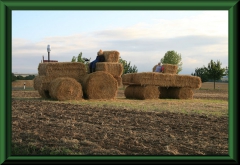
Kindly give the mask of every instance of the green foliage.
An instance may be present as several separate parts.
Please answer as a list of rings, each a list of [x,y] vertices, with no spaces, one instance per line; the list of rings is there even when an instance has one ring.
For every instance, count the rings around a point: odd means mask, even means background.
[[[76,62],[76,57],[74,56],[73,55],[71,63],[72,62]]]
[[[162,59],[160,60],[162,64],[169,64],[178,65],[178,69],[177,73],[180,73],[178,72],[182,71],[182,64],[181,59],[182,61],[181,54],[179,54],[173,50],[171,51],[167,51]]]
[[[88,72],[88,70],[89,66],[88,68],[91,59],[90,57],[89,61],[86,61],[87,58],[83,58],[82,56],[82,52],[81,51],[77,57],[73,56],[72,59],[71,63],[72,62],[80,62],[85,64],[87,70]]]
[[[29,75],[25,77],[21,76],[15,76],[13,72],[12,75],[12,82],[16,80],[33,80],[35,77],[35,75]]]
[[[208,75],[207,71],[204,67],[202,68],[197,68],[195,69],[195,73],[193,74],[192,75],[200,77],[202,82],[203,84],[203,82],[207,82],[208,80]]]
[[[215,88],[215,81],[220,80],[225,74],[224,75],[225,71],[225,68],[221,68],[222,63],[221,62],[217,60],[217,62],[214,62],[212,59],[208,64],[208,66],[204,68],[207,70],[207,74],[209,79],[213,79],[214,83],[214,90]]]
[[[192,72],[192,75],[197,76],[199,76],[201,78],[202,82],[206,82],[210,80],[213,80],[214,84],[214,90],[215,88],[215,83],[216,81],[221,79],[223,76],[228,75],[228,70],[227,66],[225,70],[225,68],[221,68],[221,64],[222,65],[220,61],[215,62],[212,60],[209,62],[207,67],[203,66],[202,68],[197,68],[195,69],[195,73],[193,74]]]
[[[123,67],[123,74],[132,73],[137,73],[138,71],[137,67],[134,65],[135,66],[131,66],[131,62],[126,62],[128,61],[124,60],[120,57],[119,59],[119,63],[122,63]]]
[[[24,78],[26,80],[32,80],[36,77],[33,75],[29,75]]]
[[[82,57],[82,53],[81,51],[77,57],[73,56],[72,59],[71,63],[72,62],[81,62],[85,64],[89,64],[91,62],[88,62],[92,59],[90,57],[89,61],[84,60],[87,59]]]

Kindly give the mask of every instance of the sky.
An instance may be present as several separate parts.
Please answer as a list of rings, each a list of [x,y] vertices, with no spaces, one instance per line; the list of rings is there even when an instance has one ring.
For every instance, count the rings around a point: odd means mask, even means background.
[[[44,55],[44,59],[48,59],[47,45],[51,45],[50,60],[58,60],[58,62],[71,62],[73,56],[77,56],[81,51],[84,58],[91,58],[91,61],[95,60],[97,53],[101,48],[104,51],[115,50],[120,53],[121,58],[129,62],[138,69],[138,73],[143,72],[151,72],[153,67],[162,59],[167,51],[173,50],[180,54],[182,58],[182,71],[178,74],[189,75],[194,72],[196,68],[200,68],[207,65],[211,60],[215,61],[219,60],[224,68],[228,65],[228,10],[198,10],[194,11],[174,10],[169,11],[165,10],[114,11],[92,10],[72,11],[74,10],[64,11],[50,11],[38,10],[29,11],[12,10],[12,73],[21,73],[38,74],[38,66]]]

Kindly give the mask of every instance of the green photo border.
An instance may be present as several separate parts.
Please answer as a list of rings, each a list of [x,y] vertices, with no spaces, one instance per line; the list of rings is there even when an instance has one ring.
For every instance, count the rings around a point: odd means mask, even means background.
[[[175,162],[184,161],[199,162],[204,161],[218,163],[220,164],[224,162],[233,163],[237,162],[237,114],[237,42],[237,20],[240,17],[237,17],[238,5],[239,0],[168,0],[160,1],[150,0],[146,1],[122,0],[107,0],[103,1],[91,0],[67,0],[63,1],[47,0],[0,0],[0,99],[0,164],[5,163],[24,161],[36,161],[40,162],[40,160],[59,162],[59,164],[67,160],[69,164],[72,161],[92,160],[90,161],[109,160],[114,161],[118,160],[151,161],[170,161]],[[229,156],[11,156],[11,84],[12,62],[12,35],[11,31],[12,27],[12,10],[228,10],[228,16],[229,20],[228,24],[229,30],[228,42],[229,74]]]

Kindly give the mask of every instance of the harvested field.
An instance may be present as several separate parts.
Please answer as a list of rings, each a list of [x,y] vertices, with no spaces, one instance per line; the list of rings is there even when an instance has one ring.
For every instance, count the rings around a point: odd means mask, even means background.
[[[12,139],[15,145],[26,146],[30,144],[35,146],[35,152],[41,148],[47,147],[56,148],[66,146],[73,151],[85,155],[228,155],[228,117],[207,117],[206,115],[188,114],[165,112],[161,113],[153,112],[147,112],[132,110],[128,110],[121,108],[102,108],[104,107],[95,108],[85,105],[64,104],[36,101],[38,100],[18,100],[12,99],[12,121],[13,125],[12,134]]]
[[[211,90],[207,88],[203,88],[206,83],[202,83],[202,89],[194,90],[193,100],[174,100],[168,99],[150,100],[137,100],[125,99],[123,87],[118,87],[118,92],[117,99],[109,101],[100,100],[96,101],[91,101],[85,100],[78,102],[63,102],[41,99],[37,91],[12,91],[12,155],[53,155],[57,154],[68,155],[159,155],[228,155],[228,95],[226,90]],[[207,110],[203,113],[200,110],[204,108]],[[184,107],[188,110],[183,111]],[[194,111],[198,108],[199,112]]]

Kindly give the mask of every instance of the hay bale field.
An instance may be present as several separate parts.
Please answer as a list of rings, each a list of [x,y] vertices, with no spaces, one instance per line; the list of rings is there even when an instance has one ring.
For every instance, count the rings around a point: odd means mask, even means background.
[[[160,94],[159,97],[161,99],[193,99],[193,92],[191,88],[186,88],[170,87],[169,88],[163,87],[159,87]]]
[[[117,93],[118,83],[116,79],[109,73],[101,71],[97,71],[90,74],[87,74],[81,81],[81,82],[83,89],[84,97],[87,99],[113,99],[116,97]]]
[[[87,74],[87,70],[85,64],[84,64],[80,62],[52,62],[48,63],[39,63],[38,70],[39,77],[40,76],[44,76],[53,77],[57,75],[57,77],[70,77],[75,79],[78,80],[83,76]]]
[[[158,86],[150,86],[152,85],[145,86],[135,85],[131,85],[127,87],[124,92],[125,97],[131,99],[139,99],[143,100],[148,99],[158,99],[159,97],[160,91],[158,90]]]
[[[96,63],[96,71],[104,71],[109,73],[114,77],[118,77],[122,75],[123,71],[123,65],[120,63],[104,62],[100,62]]]
[[[111,50],[113,51],[103,51],[103,54],[105,58],[105,62],[118,62],[119,60],[120,53],[117,51]]]
[[[49,94],[51,98],[61,101],[72,100],[82,100],[83,96],[82,88],[81,84],[74,79],[73,78],[65,77],[60,77],[62,78],[57,78],[52,81],[51,82],[49,86]]]
[[[143,73],[138,73],[126,74],[122,76],[122,79],[123,85],[154,85],[164,87],[181,87],[196,88],[200,88],[201,86],[201,81],[200,77],[184,75],[180,75],[164,73],[148,72],[141,72]]]

